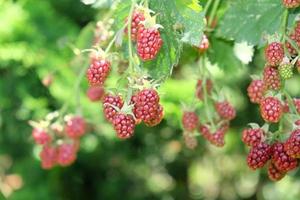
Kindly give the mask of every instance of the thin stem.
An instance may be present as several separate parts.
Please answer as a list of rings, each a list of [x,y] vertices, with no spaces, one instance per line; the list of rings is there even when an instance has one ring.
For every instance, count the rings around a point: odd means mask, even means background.
[[[208,1],[205,5],[204,9],[203,13],[204,11],[204,14],[205,16],[213,0],[208,0]]]
[[[132,71],[133,72],[134,70],[133,63],[133,59],[132,42],[131,34],[132,16],[134,11],[135,3],[136,5],[136,0],[133,0],[131,6],[129,15],[127,28],[128,36],[128,43],[129,59],[129,67]]]
[[[289,13],[287,8],[284,12],[282,20],[281,31],[280,31],[282,35],[281,36],[281,41],[284,42],[285,42],[285,36],[284,38],[285,34],[287,25],[288,17],[288,15]]]
[[[300,51],[298,47],[293,40],[292,40],[287,36],[285,36],[285,38],[292,46],[297,52],[298,55],[300,55]]]
[[[289,105],[294,113],[295,114],[298,116],[299,116],[299,113],[298,113],[293,101],[293,100],[289,94],[284,89],[283,93],[287,99]]]
[[[212,10],[209,17],[208,24],[210,26],[211,26],[216,13],[218,7],[220,2],[220,0],[215,0],[215,2],[214,2]]]

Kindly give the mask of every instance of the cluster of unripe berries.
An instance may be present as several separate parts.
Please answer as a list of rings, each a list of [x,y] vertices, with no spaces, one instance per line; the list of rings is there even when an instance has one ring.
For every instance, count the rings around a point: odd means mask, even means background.
[[[300,6],[300,0],[282,0],[283,5],[287,8],[296,8]]]
[[[80,143],[80,139],[86,132],[86,123],[84,119],[80,116],[66,116],[63,124],[57,122],[53,123],[48,120],[39,122],[30,122],[33,127],[32,136],[36,144],[42,146],[41,152],[39,154],[41,161],[41,165],[43,169],[50,169],[57,165],[63,166],[67,166],[73,163],[76,159],[79,148]]]
[[[288,121],[284,123],[280,123],[277,131],[273,133],[267,130],[257,127],[244,130],[243,133],[242,140],[246,145],[251,147],[247,160],[248,166],[252,169],[262,168],[269,160],[268,169],[268,174],[270,179],[276,181],[284,177],[287,172],[293,170],[298,166],[298,162],[300,147],[300,128],[296,125],[300,123],[298,116],[300,113],[300,99],[291,99],[287,93],[281,91],[284,90],[284,82],[293,76],[293,72],[295,69],[295,65],[299,69],[299,61],[297,56],[297,52],[293,45],[286,41],[286,43],[274,42],[268,44],[265,50],[265,58],[267,62],[264,68],[263,75],[263,79],[253,80],[247,88],[248,95],[251,102],[259,104],[260,113],[265,122],[277,124],[283,120],[283,115],[286,115],[290,117]],[[300,45],[300,23],[297,22],[296,26],[290,35],[291,40],[296,44],[299,49]],[[292,127],[292,129],[283,131],[283,126],[287,126]],[[288,51],[285,55],[284,46],[285,45]]]
[[[197,146],[197,141],[194,132],[198,131],[202,136],[212,144],[218,147],[224,146],[225,142],[224,138],[230,124],[230,121],[235,118],[236,114],[235,108],[226,100],[222,101],[213,101],[214,107],[213,115],[216,112],[215,118],[214,118],[212,123],[216,123],[216,127],[213,127],[210,121],[202,119],[203,123],[200,123],[200,119],[195,111],[190,111],[185,110],[182,117],[182,124],[184,131],[184,136],[185,142],[187,147],[193,149]],[[201,101],[203,101],[210,96],[212,92],[213,84],[211,80],[207,79],[204,84],[202,80],[198,80],[196,87],[196,97]],[[208,121],[206,123],[203,121]]]

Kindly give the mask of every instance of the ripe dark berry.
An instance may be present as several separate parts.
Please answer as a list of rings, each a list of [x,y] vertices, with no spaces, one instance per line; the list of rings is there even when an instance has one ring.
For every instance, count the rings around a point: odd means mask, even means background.
[[[133,136],[134,132],[135,124],[135,120],[134,122],[133,116],[132,116],[128,114],[119,113],[115,115],[113,121],[112,121],[114,128],[117,133],[117,136],[122,139],[125,139]]]
[[[261,80],[252,80],[252,81],[248,87],[247,90],[247,92],[251,102],[254,103],[260,103],[260,102],[262,99],[266,90],[266,88],[264,82]]]
[[[154,28],[147,28],[143,25],[140,25],[138,30],[137,37],[137,51],[140,58],[144,61],[153,60],[157,55],[163,43],[163,41],[161,38],[160,33],[158,29],[153,27]]]
[[[34,128],[32,131],[32,136],[36,144],[44,145],[45,144],[49,143],[51,141],[51,137],[44,129],[40,128]]]
[[[158,125],[162,120],[164,116],[164,113],[163,108],[160,104],[157,111],[157,117],[153,119],[148,121],[144,121],[147,126],[152,127]]]
[[[111,65],[109,61],[102,59],[92,59],[91,64],[87,71],[87,78],[89,82],[90,85],[103,85],[105,81],[111,70]]]
[[[89,87],[89,89],[87,91],[87,95],[90,101],[94,102],[99,101],[101,101],[104,95],[104,88],[101,86],[91,86],[93,87]]]
[[[84,135],[86,131],[86,125],[85,121],[82,117],[78,116],[73,116],[75,117],[72,117],[66,122],[65,129],[67,135],[72,138],[78,138]]]
[[[243,130],[242,137],[242,141],[248,146],[255,146],[261,143],[264,136],[264,131],[260,128],[250,128]]]
[[[187,131],[191,132],[195,130],[198,127],[199,119],[196,113],[192,111],[190,112],[186,112],[188,111],[184,112],[182,118],[182,122],[183,128]]]
[[[263,99],[260,104],[260,112],[262,117],[266,122],[275,123],[279,122],[280,119],[282,114],[282,105],[280,101],[277,98],[273,97],[267,97]]]
[[[62,166],[67,166],[73,163],[76,159],[76,153],[77,153],[74,145],[73,144],[69,144],[65,143],[57,147],[57,163]]]
[[[160,99],[158,94],[156,90],[152,89],[143,89],[137,93],[137,97],[134,110],[136,118],[140,119],[146,122],[147,122],[157,119],[159,115],[159,101]]]
[[[191,135],[187,133],[186,133],[182,136],[184,136],[184,139],[186,147],[190,149],[195,149],[197,147],[198,143],[197,139]]]
[[[268,45],[265,50],[265,57],[267,61],[268,64],[272,66],[276,66],[280,64],[282,62],[284,55],[284,49],[282,44],[277,42],[273,42]]]
[[[123,104],[124,104],[122,99],[121,96],[117,95],[116,96],[109,94],[105,96],[103,100],[103,110],[105,118],[110,122],[112,122],[115,115],[116,115],[117,111],[114,107],[110,106],[112,105],[120,109],[122,108]]]
[[[293,158],[300,158],[300,129],[297,129],[293,131],[290,136],[286,141],[284,145],[284,149],[289,156]]]
[[[270,163],[268,167],[268,176],[270,180],[274,181],[278,181],[282,179],[286,174],[286,173],[281,171],[277,169],[275,165],[271,162]]]
[[[278,67],[278,69],[280,76],[284,79],[288,79],[292,77],[293,75],[293,65],[289,63],[287,64],[283,64]]]
[[[204,93],[202,84],[202,80],[198,80],[196,87],[196,95],[199,100],[203,100],[204,96]],[[206,82],[206,90],[208,95],[212,94],[211,93],[211,92],[213,85],[211,80],[209,79],[207,79]]]
[[[134,11],[132,16],[131,29],[131,39],[132,41],[136,41],[138,29],[141,22],[145,20],[145,17],[143,13],[139,11]],[[127,33],[127,28],[125,28],[125,33]],[[126,21],[127,23],[127,18]]]
[[[280,77],[279,73],[277,69],[270,66],[266,66],[264,69],[263,78],[263,80],[265,84],[268,89],[277,90],[279,90],[281,88],[281,84]]]
[[[41,159],[41,165],[43,169],[49,169],[55,166],[56,164],[57,155],[57,151],[56,148],[51,146],[45,145],[39,155]]]
[[[284,144],[282,143],[276,142],[278,143],[273,144],[272,149],[273,152],[272,159],[273,164],[275,165],[277,169],[283,172],[291,171],[291,170],[295,169],[298,165],[297,159],[293,158],[286,154],[285,150],[284,149]]]
[[[257,168],[262,168],[271,157],[271,146],[265,143],[261,143],[257,145],[253,147],[252,147],[247,157],[247,163],[249,167],[250,168],[254,170],[259,169]]]
[[[287,8],[296,8],[300,6],[300,0],[282,0],[283,5]]]
[[[204,34],[203,34],[201,42],[199,46],[199,48],[198,48],[201,53],[205,52],[209,47],[209,41],[206,35]]]
[[[235,118],[236,114],[235,108],[228,102],[226,101],[222,101],[224,102],[218,102],[215,104],[215,108],[220,117],[227,120],[231,120]]]

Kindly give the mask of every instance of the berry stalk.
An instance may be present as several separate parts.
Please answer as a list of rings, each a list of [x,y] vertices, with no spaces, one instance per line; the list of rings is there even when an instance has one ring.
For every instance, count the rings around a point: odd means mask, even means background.
[[[213,6],[212,10],[209,16],[208,24],[211,28],[212,23],[216,13],[218,7],[220,2],[220,0],[215,0]]]
[[[136,0],[133,0],[131,6],[129,15],[128,22],[131,22],[127,24],[128,36],[128,42],[129,58],[129,67],[132,71],[133,72],[134,72],[133,59],[132,43],[131,32],[132,18],[134,10],[135,4],[136,4]]]

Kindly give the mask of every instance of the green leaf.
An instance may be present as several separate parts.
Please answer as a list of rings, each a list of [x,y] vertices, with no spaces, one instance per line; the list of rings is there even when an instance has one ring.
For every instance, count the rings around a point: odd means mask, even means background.
[[[220,25],[217,31],[217,36],[228,39],[233,39],[237,41],[237,42],[246,41],[252,45],[256,45],[260,43],[261,39],[264,34],[273,34],[278,31],[281,23],[281,17],[283,13],[284,9],[280,0],[235,0],[230,3],[228,11],[225,13],[224,18],[220,23]]]
[[[159,23],[163,26],[163,29],[160,29],[161,36],[163,41],[162,47],[155,60],[142,63],[142,66],[148,69],[150,74],[153,78],[158,79],[163,77],[165,78],[171,74],[173,68],[178,62],[182,48],[182,44],[180,42],[180,35],[178,32],[174,31],[173,26],[176,22],[176,17],[177,11],[174,2],[166,0],[151,0],[150,8],[158,14],[157,19]]]

